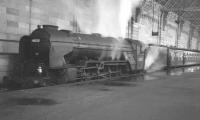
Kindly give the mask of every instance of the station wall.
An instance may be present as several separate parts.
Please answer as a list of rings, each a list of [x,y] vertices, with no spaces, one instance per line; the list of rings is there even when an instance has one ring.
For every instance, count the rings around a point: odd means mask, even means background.
[[[174,13],[172,12],[168,12],[166,16],[165,20],[161,16],[162,6],[154,3],[154,16],[153,13],[153,7],[152,0],[146,0],[146,2],[142,7],[142,11],[139,18],[141,20],[137,23],[135,23],[134,30],[137,31],[133,36],[134,39],[140,39],[138,40],[143,41],[146,43],[150,43],[163,45],[172,46],[176,46],[180,48],[192,49],[196,49],[200,50],[200,46],[199,42],[200,36],[198,29],[191,25],[189,21],[183,20],[179,21],[182,22],[179,26],[176,22],[178,20],[178,16]],[[152,31],[155,32],[159,32],[160,36],[152,36]],[[163,25],[163,20],[164,20],[164,24]]]
[[[9,42],[15,41],[19,41],[20,37],[28,34],[38,26],[36,25],[44,24],[57,25],[63,28],[69,29],[71,30],[72,29],[71,22],[73,18],[73,16],[67,10],[67,8],[65,4],[63,4],[63,0],[55,0],[57,1],[49,0],[1,0],[0,5],[0,39],[5,40],[12,40]],[[7,53],[17,53],[18,51],[18,44],[17,42],[13,42],[13,44],[8,44],[5,42],[0,42],[0,52]],[[31,5],[31,10],[30,8]],[[12,48],[17,48],[15,49]]]

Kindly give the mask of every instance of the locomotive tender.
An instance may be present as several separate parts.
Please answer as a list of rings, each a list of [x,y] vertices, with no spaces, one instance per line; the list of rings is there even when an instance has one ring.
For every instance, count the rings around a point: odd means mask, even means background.
[[[58,30],[58,26],[46,25],[41,26],[37,26],[39,27],[28,36],[23,36],[20,41],[19,48],[19,52],[21,59],[21,74],[24,79],[36,77],[45,78],[45,77],[53,79],[64,78],[62,82],[66,82],[73,81],[78,79],[81,80],[108,77],[124,74],[138,72],[144,70],[145,60],[145,50],[143,44],[139,41],[128,39],[119,40],[115,38],[109,37],[103,37],[99,34],[89,34],[73,33],[67,30]]]

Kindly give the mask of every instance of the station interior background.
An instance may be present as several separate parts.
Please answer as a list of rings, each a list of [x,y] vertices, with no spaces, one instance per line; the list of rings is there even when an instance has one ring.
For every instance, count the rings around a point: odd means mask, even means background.
[[[37,0],[0,0],[0,53],[2,54],[0,58],[0,68],[3,75],[7,71],[4,67],[9,65],[9,54],[18,54],[18,42],[22,36],[30,34],[33,30],[37,28],[37,25],[41,25],[46,24],[59,26],[59,29],[66,29],[75,32],[88,33],[97,32],[99,31],[92,28],[98,24],[98,10],[96,9],[98,0]],[[188,49],[199,50],[200,48],[199,40],[200,36],[199,27],[193,24],[189,21],[185,19],[180,17],[177,13],[163,9],[162,1],[167,3],[164,5],[171,5],[165,0],[161,0],[161,2],[152,2],[152,0],[146,0],[142,4],[139,13],[138,21],[133,24],[133,33],[131,37],[134,39],[142,41],[145,43],[151,43],[155,44],[171,46],[175,46],[179,48],[184,48]],[[159,32],[159,36],[152,36],[152,31]],[[111,0],[110,6],[114,6],[115,0]],[[192,5],[196,5],[193,1]],[[110,24],[116,23],[114,21]],[[195,1],[198,2],[198,0]],[[187,4],[184,5],[187,6]]]

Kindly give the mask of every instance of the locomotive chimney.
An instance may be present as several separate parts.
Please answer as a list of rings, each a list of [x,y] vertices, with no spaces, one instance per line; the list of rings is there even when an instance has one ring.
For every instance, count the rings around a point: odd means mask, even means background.
[[[40,29],[41,29],[41,25],[37,25],[37,28]]]
[[[67,34],[71,34],[72,32],[73,31],[67,30],[61,29],[63,30],[59,30]]]
[[[46,29],[58,30],[58,26],[50,25],[43,25],[43,28]]]
[[[92,35],[97,37],[101,37],[102,35],[98,33],[92,33]]]

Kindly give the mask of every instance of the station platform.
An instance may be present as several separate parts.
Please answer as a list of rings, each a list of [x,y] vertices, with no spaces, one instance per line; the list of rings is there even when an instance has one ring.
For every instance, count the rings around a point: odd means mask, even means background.
[[[190,68],[186,73],[184,70],[166,73],[162,72],[147,73],[145,76],[137,76],[129,78],[122,78],[114,80],[100,81],[53,86],[33,89],[22,90],[7,92],[0,92],[0,120],[200,120],[200,71],[194,71]]]

